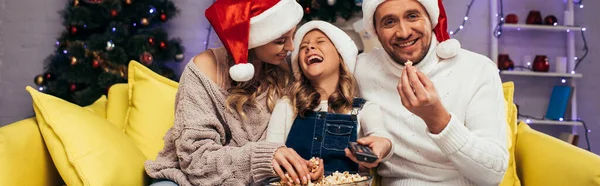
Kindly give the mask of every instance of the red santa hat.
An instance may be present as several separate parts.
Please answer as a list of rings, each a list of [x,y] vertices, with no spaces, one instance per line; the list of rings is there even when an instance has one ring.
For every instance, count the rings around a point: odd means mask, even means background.
[[[301,6],[294,0],[218,0],[205,11],[205,15],[213,27],[216,33],[236,64],[230,68],[229,73],[232,79],[239,82],[248,81],[254,77],[254,68],[252,64],[248,63],[248,50],[268,43],[280,37],[298,24],[303,16],[303,11]]]
[[[429,16],[432,27],[437,40],[439,43],[436,48],[436,52],[437,56],[443,59],[448,59],[454,57],[459,51],[461,47],[460,43],[455,39],[451,39],[447,31],[447,19],[445,10],[443,5],[442,0],[415,0],[420,3],[421,3],[427,12]],[[375,30],[373,19],[376,10],[378,6],[386,0],[364,0],[362,5],[363,9],[363,20],[365,24],[366,30],[372,35],[377,36]]]
[[[300,68],[298,62],[299,51],[299,47],[303,40],[305,35],[309,32],[313,30],[319,30],[323,32],[335,46],[338,52],[341,56],[349,71],[354,72],[358,50],[356,45],[352,39],[343,31],[337,27],[327,22],[323,21],[311,21],[299,27],[294,37],[294,44],[295,48],[292,54],[292,70],[295,75],[300,73]]]

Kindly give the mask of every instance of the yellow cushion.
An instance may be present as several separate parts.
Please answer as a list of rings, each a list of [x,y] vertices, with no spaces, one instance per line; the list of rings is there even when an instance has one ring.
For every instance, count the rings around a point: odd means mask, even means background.
[[[57,171],[47,150],[41,135],[35,118],[29,118],[8,125],[0,128],[0,167],[0,185],[4,186],[19,185],[27,186],[31,185],[40,186],[63,185],[60,176]]]
[[[39,128],[49,152],[61,176],[67,185],[144,185],[144,162],[145,158],[128,137],[105,119],[83,108],[55,97],[41,93],[32,87],[27,87],[28,92],[32,95],[34,109]]]
[[[114,124],[118,128],[123,131],[125,130],[125,126],[127,113],[129,105],[128,100],[128,84],[124,83],[119,83],[121,84],[116,84],[110,87],[108,94],[108,98],[106,115],[106,119],[110,122]]]
[[[90,111],[103,118],[106,118],[107,99],[104,95],[102,96],[92,104],[85,107],[84,108]]]
[[[163,138],[167,131],[172,127],[174,120],[174,112],[175,96],[177,91],[178,83],[168,79],[155,73],[141,64],[132,60],[129,64],[128,73],[129,95],[129,109],[127,119],[127,123],[125,127],[126,134],[131,137],[136,145],[144,154],[149,159],[154,160],[159,152],[164,146]]]
[[[507,125],[508,123],[507,133],[508,139],[507,144],[509,155],[509,161],[507,169],[504,177],[500,185],[501,186],[520,186],[521,184],[516,170],[515,151],[515,146],[517,135],[516,131],[517,119],[517,110],[515,104],[513,103],[514,91],[514,82],[504,82],[503,85],[503,89],[506,107],[507,109]]]
[[[518,139],[515,146],[517,154],[518,172],[523,185],[532,186],[600,186],[600,156],[597,155],[548,135],[539,132],[532,129],[525,123],[521,122],[518,126]]]

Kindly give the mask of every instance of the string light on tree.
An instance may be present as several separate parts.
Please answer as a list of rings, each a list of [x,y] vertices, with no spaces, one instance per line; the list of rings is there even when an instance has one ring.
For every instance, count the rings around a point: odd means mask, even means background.
[[[112,12],[110,13],[112,17],[116,17],[118,15],[118,11],[114,9],[110,11]]]
[[[161,13],[160,15],[160,19],[162,22],[166,22],[167,20],[167,15],[165,13]]]
[[[147,26],[149,25],[149,21],[148,18],[142,18],[140,22],[142,25]]]

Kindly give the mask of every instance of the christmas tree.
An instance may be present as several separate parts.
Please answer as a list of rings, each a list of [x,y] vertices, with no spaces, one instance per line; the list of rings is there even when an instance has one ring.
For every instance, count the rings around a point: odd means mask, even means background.
[[[184,59],[183,50],[179,39],[169,39],[168,35],[161,26],[176,15],[178,11],[171,0],[71,0],[61,12],[64,30],[56,41],[56,50],[45,60],[45,72],[35,77],[34,81],[39,86],[39,90],[82,106],[91,104],[101,96],[107,93],[110,86],[117,83],[127,83],[127,64],[132,60],[140,62],[159,74],[171,79],[176,79],[175,73],[164,64],[168,62],[178,62]]]
[[[362,0],[297,0],[299,4],[303,7],[304,11],[304,15],[303,20],[308,21],[316,19],[331,22],[335,22],[339,16],[340,17],[347,20],[353,16],[357,13],[361,11]]]

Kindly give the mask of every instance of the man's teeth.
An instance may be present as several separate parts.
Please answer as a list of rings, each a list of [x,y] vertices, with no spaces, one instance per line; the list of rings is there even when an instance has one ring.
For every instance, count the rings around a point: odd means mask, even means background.
[[[399,44],[400,47],[404,47],[412,45],[417,41],[415,40],[413,41],[401,44]]]

